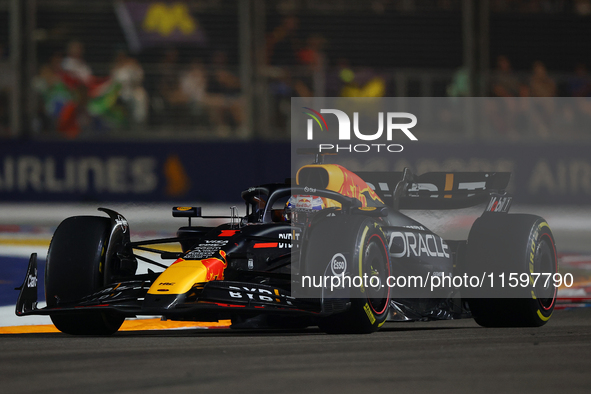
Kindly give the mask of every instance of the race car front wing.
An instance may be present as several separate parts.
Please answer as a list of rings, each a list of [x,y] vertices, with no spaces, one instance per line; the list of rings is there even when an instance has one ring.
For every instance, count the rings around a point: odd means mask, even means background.
[[[141,315],[161,315],[167,318],[181,320],[198,320],[220,318],[225,318],[235,313],[244,314],[272,313],[310,315],[322,315],[328,312],[334,313],[334,308],[323,308],[320,300],[298,299],[291,297],[289,292],[281,288],[260,284],[231,281],[214,281],[195,284],[191,290],[185,294],[148,294],[149,288],[158,275],[154,273],[150,274],[137,275],[131,280],[112,284],[79,300],[58,300],[54,305],[42,308],[37,307],[38,298],[37,289],[38,274],[37,267],[37,256],[34,252],[30,258],[26,276],[22,285],[15,290],[20,290],[16,306],[16,316],[45,315],[68,313],[84,310],[95,310],[110,311],[130,317]]]

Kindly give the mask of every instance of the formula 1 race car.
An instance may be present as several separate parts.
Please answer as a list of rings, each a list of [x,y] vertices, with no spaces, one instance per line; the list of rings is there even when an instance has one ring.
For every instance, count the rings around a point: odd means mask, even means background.
[[[234,208],[227,223],[216,227],[196,226],[191,218],[206,218],[199,207],[173,207],[172,216],[188,218],[188,226],[179,227],[176,238],[131,241],[128,222],[121,214],[108,209],[98,208],[109,216],[78,216],[67,218],[56,229],[49,248],[45,273],[46,308],[37,308],[37,254],[32,254],[16,307],[17,316],[38,314],[49,315],[57,328],[64,333],[102,335],[115,333],[127,317],[158,315],[170,320],[195,321],[215,321],[231,318],[233,328],[263,327],[282,328],[301,328],[313,325],[328,333],[373,333],[387,321],[433,320],[472,317],[482,326],[542,326],[551,317],[556,297],[556,287],[550,280],[531,288],[529,278],[536,273],[558,273],[556,250],[553,235],[543,218],[524,214],[508,214],[511,198],[505,191],[511,173],[436,172],[415,176],[407,168],[402,172],[352,172],[337,164],[323,164],[318,155],[315,164],[302,166],[294,180],[252,187],[242,193],[247,214],[240,218]],[[485,211],[473,224],[467,240],[445,240],[404,214],[400,210],[452,209],[472,206],[487,202]],[[430,278],[431,291],[434,282],[463,276],[482,278],[478,289],[449,286],[427,294],[421,286],[406,293],[389,282],[391,277]],[[501,297],[491,296],[492,280],[508,273],[526,273],[529,288],[515,287]],[[344,279],[345,275],[364,277],[382,286],[332,286],[332,278]],[[139,259],[163,268],[162,272],[136,273]],[[152,252],[175,262],[167,266],[133,251]],[[167,252],[154,246],[171,242],[180,243],[182,253]],[[314,281],[317,277],[326,281],[320,286]]]

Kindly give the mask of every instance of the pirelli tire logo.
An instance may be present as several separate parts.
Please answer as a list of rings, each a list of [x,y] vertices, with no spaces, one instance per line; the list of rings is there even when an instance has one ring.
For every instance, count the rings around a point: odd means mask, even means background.
[[[372,325],[376,322],[376,318],[372,312],[370,306],[366,303],[363,308],[369,320]]]

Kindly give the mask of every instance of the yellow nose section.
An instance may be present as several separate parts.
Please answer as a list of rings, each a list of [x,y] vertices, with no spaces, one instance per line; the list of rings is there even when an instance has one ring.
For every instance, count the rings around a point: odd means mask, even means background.
[[[220,257],[211,258],[200,260],[189,260],[179,259],[165,270],[152,285],[148,291],[148,294],[183,294],[189,291],[195,284],[215,280],[222,280],[224,277],[224,270],[227,265],[225,257],[225,253],[221,250]]]

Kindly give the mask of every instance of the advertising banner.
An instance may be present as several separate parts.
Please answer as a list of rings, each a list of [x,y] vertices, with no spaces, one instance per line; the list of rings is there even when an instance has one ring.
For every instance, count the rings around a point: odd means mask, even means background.
[[[285,159],[289,152],[288,144],[266,143],[171,143],[155,142],[151,143],[43,142],[4,142],[0,147],[0,201],[35,201],[39,202],[62,201],[95,201],[192,202],[235,202],[240,200],[240,192],[255,184],[283,180],[289,175],[289,161]]]
[[[283,181],[290,176],[290,144],[254,142],[240,143],[190,143],[174,142],[166,143],[22,142],[5,142],[0,145],[0,201],[142,201],[167,202],[184,201],[227,202],[239,200],[241,191],[258,184]],[[406,166],[415,174],[436,171],[489,171],[512,172],[508,188],[512,193],[517,204],[587,205],[591,203],[591,158],[588,146],[579,144],[521,144],[453,143],[421,143],[418,132],[419,143],[403,143],[404,151],[388,157],[389,153],[353,157],[339,156],[339,163],[353,171],[402,171]],[[314,155],[294,155],[295,167],[313,163]],[[325,156],[326,163],[336,162],[336,156]]]

